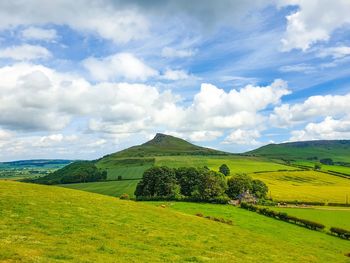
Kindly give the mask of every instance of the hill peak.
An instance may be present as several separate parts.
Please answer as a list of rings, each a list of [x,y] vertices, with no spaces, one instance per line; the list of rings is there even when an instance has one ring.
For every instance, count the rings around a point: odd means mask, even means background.
[[[154,138],[140,145],[131,147],[116,153],[115,153],[108,156],[113,158],[118,157],[149,157],[154,156],[177,155],[227,155],[228,153],[195,145],[183,139],[173,136],[161,133],[157,133]]]

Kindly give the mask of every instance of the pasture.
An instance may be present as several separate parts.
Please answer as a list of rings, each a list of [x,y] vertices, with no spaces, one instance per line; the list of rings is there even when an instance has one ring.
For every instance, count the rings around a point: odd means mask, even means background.
[[[96,193],[106,195],[117,197],[118,197],[124,193],[127,193],[130,197],[134,197],[134,191],[135,191],[138,180],[124,180],[120,181],[116,181],[96,182],[83,183],[69,184],[64,184],[60,185],[60,186],[73,189]]]
[[[287,172],[273,172],[250,174],[255,178],[263,181],[269,186],[269,197],[271,196],[275,200],[293,201],[297,200],[299,201],[322,202],[346,203],[347,196],[350,196],[350,180],[345,178],[314,171],[301,171]]]
[[[348,241],[258,215],[232,206],[185,203],[179,203],[163,208],[156,204],[117,200],[117,198],[57,187],[5,181],[0,181],[0,260],[6,262],[60,262],[64,261],[83,262],[144,262],[146,258],[148,262],[297,262],[349,262],[344,254],[350,251]],[[233,219],[233,226],[194,216],[198,212]]]

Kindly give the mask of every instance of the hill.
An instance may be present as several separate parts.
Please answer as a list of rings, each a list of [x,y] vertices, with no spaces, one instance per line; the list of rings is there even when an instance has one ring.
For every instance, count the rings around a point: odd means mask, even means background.
[[[66,165],[72,162],[72,160],[56,159],[35,159],[33,160],[22,160],[7,162],[0,162],[0,169],[7,168],[61,168]]]
[[[37,178],[31,179],[33,178],[26,179],[23,181],[44,184],[59,184],[87,182],[93,182],[103,180],[105,180],[107,176],[106,173],[98,169],[93,162],[85,161],[78,161],[68,165],[45,176]]]
[[[271,158],[291,160],[319,160],[323,158],[331,158],[337,162],[346,162],[350,163],[350,140],[316,140],[314,141],[308,141],[292,142],[277,144],[271,144],[264,146],[252,151],[245,153],[249,155],[262,156]]]
[[[163,156],[184,155],[229,155],[229,153],[224,152],[208,148],[197,146],[188,142],[187,141],[173,136],[157,133],[155,137],[151,140],[141,145],[135,146],[129,148],[113,154],[103,157],[106,158],[135,157]]]
[[[344,254],[350,252],[348,241],[273,219],[231,206],[183,203],[177,205],[179,211],[166,206],[161,207],[132,201],[124,201],[111,197],[57,187],[6,181],[0,181],[0,261],[5,262],[155,262],[298,262],[348,262]],[[233,226],[194,216],[198,212],[233,220]]]

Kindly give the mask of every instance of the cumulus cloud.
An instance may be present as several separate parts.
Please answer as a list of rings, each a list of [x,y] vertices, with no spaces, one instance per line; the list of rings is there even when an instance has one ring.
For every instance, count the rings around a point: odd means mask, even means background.
[[[46,59],[50,57],[51,56],[51,52],[44,47],[35,45],[23,44],[24,45],[8,47],[0,50],[0,58],[7,58],[15,60],[20,60],[18,61],[25,60]]]
[[[189,78],[190,76],[186,71],[182,70],[175,70],[167,69],[163,74],[161,77],[163,79],[176,81],[174,80],[184,80]]]
[[[309,121],[313,118],[324,116],[332,116],[336,117],[343,116],[345,113],[350,111],[350,93],[343,95],[334,95],[316,96],[312,96],[307,99],[301,103],[297,103],[292,105],[286,104],[280,105],[282,106],[275,107],[274,112],[270,116],[270,121],[275,125],[282,127],[286,127],[305,122]]]
[[[350,2],[346,0],[323,1],[319,0],[286,0],[282,2],[286,5],[298,5],[298,10],[287,16],[287,27],[285,36],[282,40],[283,48],[284,51],[288,51],[294,49],[300,49],[304,51],[310,48],[311,45],[320,41],[327,41],[334,30],[346,24],[350,23]]]
[[[57,34],[56,30],[52,29],[45,29],[31,26],[27,28],[22,31],[22,37],[25,39],[33,40],[52,41],[56,39],[58,37]]]
[[[101,59],[92,57],[86,59],[83,62],[84,67],[90,72],[91,76],[97,80],[104,81],[121,79],[132,80],[144,81],[151,77],[158,76],[158,71],[149,66],[139,59],[132,54],[128,53],[118,53]]]
[[[350,115],[349,115],[339,119],[335,119],[332,117],[326,117],[323,121],[316,123],[311,123],[307,124],[305,128],[301,130],[296,130],[291,132],[291,136],[290,140],[293,141],[316,140],[319,139],[333,140],[344,139],[350,139]]]
[[[225,139],[223,142],[225,144],[233,144],[248,145],[252,145],[256,146],[262,144],[256,140],[261,136],[259,131],[257,130],[247,130],[237,129],[229,134]]]
[[[108,39],[120,43],[124,43],[134,39],[138,39],[143,37],[147,34],[149,26],[148,20],[137,10],[128,4],[129,9],[124,5],[114,6],[115,1],[91,1],[89,0],[67,1],[68,0],[58,1],[29,0],[24,3],[18,3],[18,1],[0,1],[0,15],[2,18],[0,24],[0,29],[4,29],[21,25],[43,25],[48,24],[67,25],[76,30],[93,34],[97,34],[103,38]]]

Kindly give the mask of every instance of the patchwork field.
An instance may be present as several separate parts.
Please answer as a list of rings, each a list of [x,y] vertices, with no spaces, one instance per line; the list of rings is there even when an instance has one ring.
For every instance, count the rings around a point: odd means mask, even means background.
[[[295,201],[293,200],[304,201],[329,202],[341,203],[345,203],[348,195],[350,198],[350,180],[345,178],[314,171],[296,171],[292,172],[274,172],[250,174],[255,178],[262,180],[269,186],[269,196],[276,200]]]
[[[5,181],[0,181],[0,260],[4,262],[60,262],[64,261],[87,262],[141,262],[146,259],[150,262],[294,262],[348,262],[348,258],[343,254],[350,252],[348,241],[261,216],[232,206],[184,203],[178,203],[166,208],[156,207],[160,203],[154,205],[130,201],[121,201],[116,198],[57,187]],[[197,212],[233,219],[233,226],[193,216]]]

